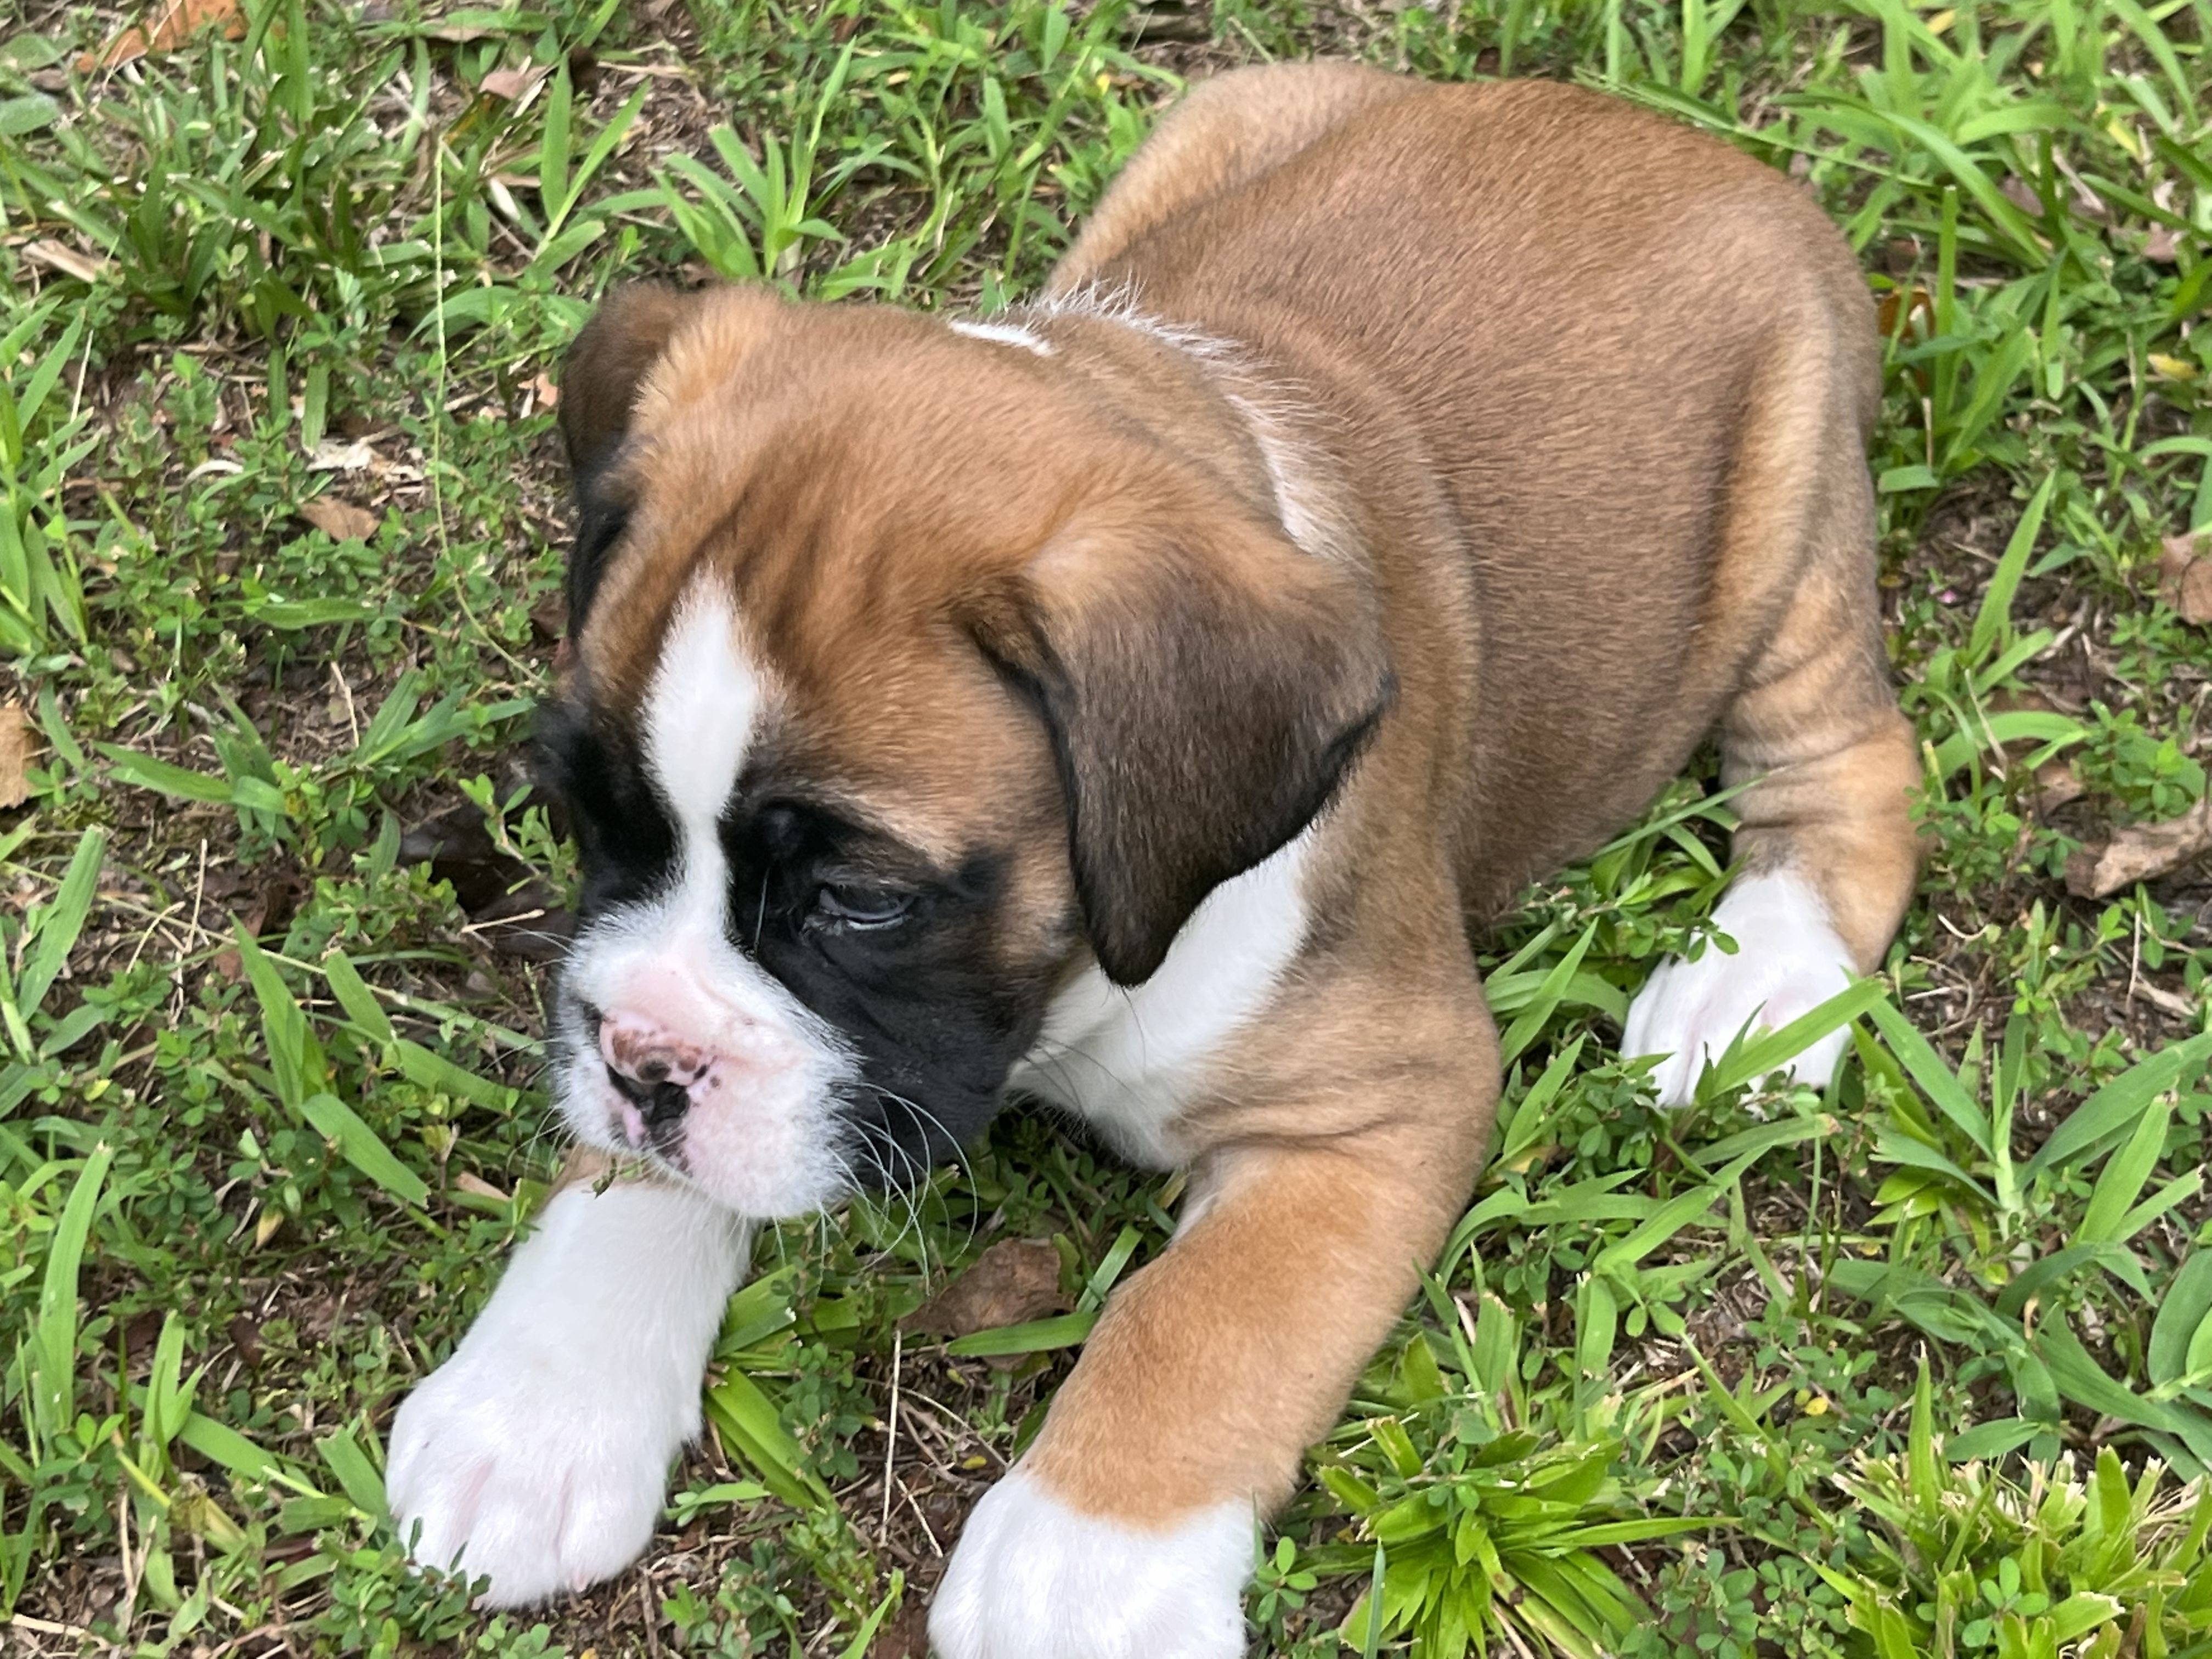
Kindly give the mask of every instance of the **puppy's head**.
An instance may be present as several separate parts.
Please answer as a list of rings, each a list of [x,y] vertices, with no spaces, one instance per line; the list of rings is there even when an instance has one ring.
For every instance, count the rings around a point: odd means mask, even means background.
[[[892,310],[803,307],[745,289],[686,295],[650,287],[617,294],[580,338],[568,362],[561,410],[581,514],[569,578],[572,659],[540,733],[546,779],[568,804],[585,870],[577,936],[554,1002],[557,1096],[574,1132],[592,1145],[647,1152],[738,1210],[765,1218],[805,1212],[866,1183],[915,1176],[984,1124],[1054,991],[1088,959],[1124,986],[1146,979],[1206,892],[1282,846],[1320,811],[1389,700],[1391,683],[1362,577],[1291,544],[1271,516],[1138,423],[1108,415],[1067,364]]]

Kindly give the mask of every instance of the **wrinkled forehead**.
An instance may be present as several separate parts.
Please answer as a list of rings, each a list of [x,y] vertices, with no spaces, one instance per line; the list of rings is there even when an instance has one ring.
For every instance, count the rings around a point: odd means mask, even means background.
[[[864,802],[915,846],[955,839],[978,814],[1004,813],[1053,777],[1048,744],[1036,716],[1003,682],[971,638],[963,618],[974,598],[1029,563],[1066,517],[1079,491],[1080,441],[1054,442],[1055,399],[1025,381],[1015,351],[979,371],[956,337],[925,319],[888,317],[866,349],[807,349],[805,339],[758,342],[720,380],[675,350],[670,378],[646,397],[617,468],[627,520],[578,640],[579,665],[593,696],[654,744],[659,763],[712,774],[702,793],[749,780]]]
[[[893,611],[868,619],[830,606],[814,629],[794,625],[794,617],[754,613],[721,564],[702,559],[689,572],[655,629],[631,635],[645,664],[629,707],[608,711],[634,736],[641,761],[682,826],[703,835],[744,805],[799,800],[893,837],[946,869],[1049,808],[1054,774],[1042,727],[955,629]],[[590,681],[596,665],[587,657],[580,672]]]

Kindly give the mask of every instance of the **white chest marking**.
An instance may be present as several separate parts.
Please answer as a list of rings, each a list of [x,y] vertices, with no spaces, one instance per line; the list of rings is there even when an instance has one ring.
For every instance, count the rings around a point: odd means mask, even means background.
[[[1087,1119],[1131,1160],[1164,1167],[1180,1160],[1171,1121],[1192,1097],[1224,1042],[1267,1005],[1302,944],[1309,924],[1303,880],[1319,831],[1312,825],[1257,866],[1214,890],[1185,925],[1159,969],[1142,985],[1126,989],[1115,986],[1093,965],[1054,1000],[1037,1044],[1016,1069],[1012,1085],[1064,1105]]]

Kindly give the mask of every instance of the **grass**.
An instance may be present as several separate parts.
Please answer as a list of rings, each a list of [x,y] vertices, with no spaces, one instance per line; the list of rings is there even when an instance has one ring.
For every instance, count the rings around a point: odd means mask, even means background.
[[[918,1609],[966,1505],[1023,1443],[1110,1285],[1164,1244],[1176,1194],[1024,1113],[922,1191],[775,1231],[730,1311],[707,1396],[713,1436],[678,1472],[665,1528],[638,1571],[539,1616],[472,1614],[464,1586],[409,1577],[381,1510],[381,1434],[398,1399],[457,1341],[558,1158],[536,1084],[537,983],[573,864],[514,758],[552,655],[563,518],[545,374],[608,282],[648,271],[773,279],[810,295],[988,309],[1030,289],[1183,74],[1265,57],[1339,52],[1432,75],[1579,76],[1721,133],[1818,191],[1860,249],[1889,335],[1887,412],[1875,446],[1894,662],[1923,746],[1930,860],[1883,975],[1850,1003],[1854,1051],[1832,1098],[1752,1085],[1763,1054],[1739,1054],[1673,1116],[1614,1049],[1624,1001],[1662,954],[1698,936],[1723,878],[1727,804],[1710,774],[1684,781],[1620,843],[1541,888],[1481,951],[1510,1058],[1498,1152],[1454,1243],[1267,1543],[1248,1607],[1269,1653],[2154,1657],[2212,1654],[2212,1200],[2205,1193],[2212,880],[2187,867],[2096,902],[2064,884],[2080,847],[2201,799],[2212,646],[2160,595],[2161,542],[2212,526],[2212,6],[2204,0],[1450,0],[1442,6],[909,4],[893,0],[548,0],[534,9],[247,0],[234,28],[95,68],[122,15],[30,0],[0,51],[0,652],[32,755],[22,805],[0,817],[0,1609],[23,1651],[918,1654]],[[1050,1240],[1070,1312],[945,1345],[899,1322],[999,1239]]]

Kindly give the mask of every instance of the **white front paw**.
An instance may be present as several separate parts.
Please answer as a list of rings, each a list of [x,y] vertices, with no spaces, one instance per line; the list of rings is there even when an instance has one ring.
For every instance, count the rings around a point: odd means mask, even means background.
[[[672,1456],[697,1429],[695,1376],[687,1413],[666,1401],[624,1401],[570,1356],[524,1341],[496,1350],[477,1346],[475,1332],[467,1346],[405,1401],[393,1425],[387,1497],[404,1539],[421,1522],[411,1553],[420,1562],[491,1580],[485,1606],[520,1606],[580,1589],[623,1570],[651,1538]]]
[[[1782,870],[1742,878],[1732,886],[1714,914],[1714,923],[1738,945],[1731,955],[1710,944],[1697,961],[1671,959],[1657,969],[1632,1003],[1625,1025],[1622,1050],[1627,1056],[1664,1055],[1651,1074],[1661,1105],[1688,1105],[1706,1062],[1718,1059],[1745,1028],[1778,1030],[1845,989],[1855,967],[1817,894],[1797,876]],[[1800,1052],[1784,1068],[1793,1081],[1826,1086],[1848,1040],[1848,1027],[1832,1032]]]
[[[617,1185],[603,1194],[576,1187],[556,1195],[459,1349],[402,1405],[392,1426],[386,1493],[400,1534],[417,1561],[491,1581],[483,1604],[517,1607],[579,1589],[624,1569],[650,1540],[672,1457],[698,1431],[700,1376],[744,1248],[745,1231],[728,1215],[693,1194],[663,1188]]]
[[[1255,1518],[1250,1504],[1229,1502],[1157,1531],[1076,1512],[1018,1467],[982,1497],[968,1522],[931,1608],[928,1633],[939,1659],[1237,1659],[1245,1651],[1242,1595],[1254,1565]]]

